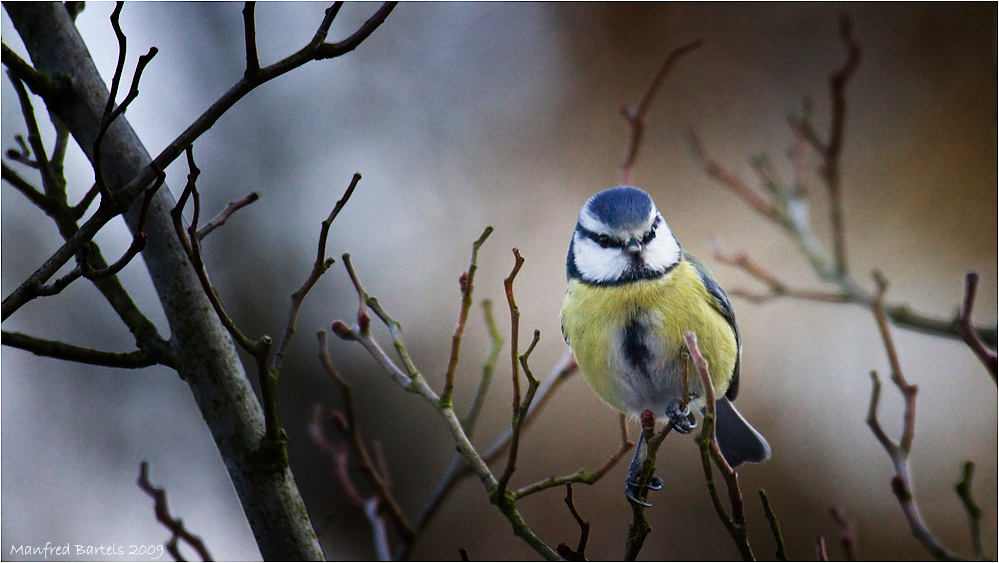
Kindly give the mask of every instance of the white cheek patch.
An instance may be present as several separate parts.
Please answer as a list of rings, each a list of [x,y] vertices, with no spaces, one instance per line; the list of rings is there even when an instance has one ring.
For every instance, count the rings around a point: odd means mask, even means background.
[[[604,248],[589,238],[577,232],[574,235],[573,251],[575,264],[582,277],[586,281],[597,283],[613,282],[621,278],[630,266],[631,260],[618,248]]]
[[[680,257],[681,250],[675,238],[665,222],[661,222],[657,230],[655,238],[645,247],[642,253],[642,257],[648,266],[657,271],[664,271],[678,262]]]

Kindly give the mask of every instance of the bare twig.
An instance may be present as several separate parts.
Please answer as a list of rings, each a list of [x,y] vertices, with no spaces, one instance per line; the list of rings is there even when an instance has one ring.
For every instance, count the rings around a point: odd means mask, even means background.
[[[550,477],[533,484],[518,489],[513,493],[518,500],[525,497],[554,487],[576,483],[592,485],[598,481],[612,469],[635,444],[628,437],[625,417],[621,414],[622,442],[617,451],[611,454],[605,462],[594,471],[582,469],[573,474],[557,477]]]
[[[526,360],[526,356],[522,359],[518,356],[519,322],[520,313],[514,297],[513,286],[514,281],[522,266],[524,261],[517,248],[513,248],[515,264],[509,275],[503,282],[511,316],[511,363],[513,387],[512,422],[512,438],[508,454],[508,458],[506,467],[498,482],[498,486],[494,496],[500,498],[506,495],[508,482],[516,468],[516,461],[518,456],[521,431],[526,414],[539,384],[538,380],[524,370],[530,385],[528,393],[523,399],[523,403],[528,408],[523,408],[520,388],[519,367]],[[535,331],[534,339],[527,353],[532,351],[540,336],[539,331]]]
[[[737,473],[728,463],[722,454],[717,443],[715,428],[716,419],[715,394],[707,360],[699,349],[696,333],[687,330],[684,335],[688,351],[703,385],[706,411],[703,420],[704,426],[697,440],[702,452],[702,465],[716,511],[731,536],[744,560],[750,561],[755,559],[749,542],[746,525],[745,510]],[[713,486],[714,480],[709,459],[708,455],[720,471],[727,487],[732,514],[731,518],[727,515]]]
[[[349,327],[341,321],[336,321],[333,325],[334,334],[345,340],[359,342],[389,375],[408,391],[415,393],[431,404],[444,421],[454,439],[456,448],[470,468],[479,478],[489,495],[491,502],[497,506],[511,524],[514,533],[545,559],[555,560],[559,558],[557,552],[546,544],[527,524],[518,510],[511,493],[496,494],[500,488],[498,481],[469,440],[455,413],[452,405],[443,403],[438,395],[431,389],[410,358],[402,338],[401,324],[390,316],[382,309],[377,300],[365,291],[351,263],[349,254],[342,258],[359,296],[359,308],[354,327]],[[369,307],[389,329],[395,348],[406,369],[401,368],[391,360],[370,333]],[[412,542],[406,542],[401,548],[405,553],[411,548]]]
[[[161,364],[172,367],[173,361],[168,355],[157,357],[144,350],[137,350],[126,353],[117,353],[100,351],[56,341],[47,340],[16,332],[2,331],[2,344],[34,353],[35,355],[94,365],[132,369]]]
[[[634,181],[633,167],[638,155],[644,127],[644,120],[649,107],[657,91],[676,62],[681,56],[701,45],[702,41],[698,39],[675,48],[670,52],[663,64],[643,95],[636,107],[622,107],[620,113],[628,123],[630,130],[630,134],[625,154],[619,169],[620,181],[622,185],[632,185]]]
[[[309,44],[294,54],[249,76],[244,76],[213,104],[120,191],[122,196],[98,210],[92,217],[30,276],[3,300],[0,310],[0,318],[6,319],[27,302],[39,296],[38,289],[69,260],[112,219],[127,210],[132,200],[155,179],[157,175],[179,156],[202,134],[214,125],[219,118],[248,93],[261,85],[310,61],[340,56],[353,50],[384,22],[396,4],[390,2],[383,5],[346,40],[334,43],[324,43],[325,33],[318,33]],[[330,24],[323,20],[327,31]]]
[[[260,196],[257,192],[253,192],[248,195],[238,200],[229,203],[225,209],[203,227],[197,231],[197,236],[199,240],[203,240],[206,236],[217,228],[223,226],[228,219],[238,210],[249,205],[258,200]]]
[[[484,299],[481,304],[485,324],[490,335],[491,347],[486,359],[482,367],[482,375],[471,406],[468,413],[462,420],[462,425],[470,439],[473,437],[481,411],[488,393],[496,363],[500,354],[503,342],[503,337],[496,326],[492,311],[492,302]]]
[[[783,539],[779,522],[771,506],[767,495],[764,489],[759,489],[758,493],[761,499],[765,515],[771,528],[771,532],[774,537],[776,546],[775,553],[775,559],[779,561],[789,561],[785,544]]]
[[[361,178],[360,173],[355,173],[343,196],[337,202],[328,217],[322,223],[318,242],[316,258],[313,268],[301,287],[292,294],[291,303],[285,330],[271,364],[271,371],[275,377],[279,374],[283,366],[283,362],[296,329],[297,318],[305,297],[319,279],[334,263],[334,259],[325,257],[330,227],[351,196]],[[233,203],[228,206],[233,208]]]
[[[120,26],[119,19],[124,2],[118,1],[110,19],[119,44],[119,54],[115,72],[113,77],[107,102],[103,113],[98,131],[93,143],[93,156],[92,161],[95,174],[95,180],[104,198],[111,195],[104,179],[102,169],[102,146],[104,138],[109,128],[119,116],[123,114],[131,103],[139,94],[138,86],[143,70],[158,52],[157,47],[151,47],[147,54],[139,57],[132,81],[130,89],[122,103],[116,106],[116,99],[125,63],[127,39]]]
[[[415,531],[405,515],[400,505],[391,492],[382,473],[378,472],[361,434],[357,421],[352,386],[338,373],[329,356],[325,331],[318,331],[317,336],[319,343],[319,358],[324,368],[340,389],[344,399],[344,408],[345,416],[334,419],[339,429],[348,440],[354,452],[358,456],[360,468],[374,488],[378,497],[387,508],[400,534],[406,537],[415,536]],[[321,405],[315,408],[321,410]]]
[[[843,11],[840,18],[840,35],[848,51],[847,58],[843,65],[832,74],[829,79],[832,101],[832,109],[830,138],[824,154],[825,160],[823,172],[826,179],[830,202],[830,216],[832,228],[836,269],[844,276],[848,273],[840,180],[840,160],[844,129],[846,108],[845,87],[860,62],[861,50],[853,31],[853,22],[847,11]]]
[[[829,559],[824,537],[822,536],[817,536],[814,541],[814,547],[816,555],[816,560],[822,562],[830,561]]]
[[[245,75],[249,76],[255,74],[260,71],[260,67],[257,52],[255,33],[255,18],[254,16],[255,2],[246,1],[242,12],[244,23],[244,30],[246,54],[246,64]]]
[[[878,291],[872,305],[872,310],[885,347],[891,368],[891,378],[902,394],[905,402],[902,434],[900,440],[896,443],[889,438],[881,426],[877,416],[877,410],[880,397],[881,385],[876,372],[871,371],[872,391],[867,420],[868,425],[879,442],[886,451],[896,472],[891,481],[892,490],[897,498],[909,524],[913,535],[933,557],[939,560],[958,560],[957,556],[945,548],[929,530],[922,517],[912,493],[910,471],[908,457],[914,437],[915,425],[915,414],[917,387],[907,382],[902,373],[897,353],[890,332],[882,301],[888,284],[881,274],[875,270],[874,277],[878,285]]]
[[[855,527],[851,521],[847,519],[844,510],[840,507],[832,507],[829,512],[831,517],[837,525],[839,529],[840,541],[844,554],[844,558],[848,561],[857,561],[856,540],[856,531]]]
[[[975,328],[972,323],[972,314],[977,291],[979,276],[976,271],[966,273],[964,298],[956,323],[965,342],[972,350],[990,373],[994,381],[997,382],[997,352],[988,348]]]
[[[154,500],[156,518],[171,532],[174,545],[177,539],[182,540],[194,549],[204,562],[213,560],[203,540],[186,529],[180,519],[174,519],[169,511],[165,489],[154,487],[149,480],[148,473],[148,463],[144,461],[140,464],[140,474],[136,484]],[[178,550],[174,555],[180,555]]]
[[[462,297],[458,321],[452,338],[451,351],[445,375],[445,383],[440,396],[442,401],[447,402],[451,401],[453,393],[462,337],[469,311],[472,305],[472,298],[474,277],[477,269],[477,257],[479,249],[494,229],[488,225],[479,238],[473,243],[471,261],[468,270],[459,277],[459,284]]]
[[[982,509],[974,500],[971,488],[971,483],[975,465],[972,461],[966,461],[963,465],[962,474],[959,480],[955,485],[955,490],[964,505],[969,517],[970,533],[973,547],[975,555],[975,559],[983,561],[986,560],[982,539],[981,520],[983,513]]]
[[[572,483],[566,483],[566,496],[564,500],[570,512],[580,529],[580,538],[575,550],[571,549],[566,543],[560,543],[556,549],[561,557],[568,561],[586,561],[585,550],[588,539],[590,524],[582,519],[575,507],[573,502]]]

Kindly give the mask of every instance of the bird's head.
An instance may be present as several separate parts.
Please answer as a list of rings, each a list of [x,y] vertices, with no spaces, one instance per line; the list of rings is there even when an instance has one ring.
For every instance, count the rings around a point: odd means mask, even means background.
[[[680,247],[652,199],[646,192],[634,187],[618,187],[602,191],[590,198],[580,212],[567,259],[567,274],[570,279],[576,278],[588,283],[610,285],[656,278],[668,272],[680,259]]]

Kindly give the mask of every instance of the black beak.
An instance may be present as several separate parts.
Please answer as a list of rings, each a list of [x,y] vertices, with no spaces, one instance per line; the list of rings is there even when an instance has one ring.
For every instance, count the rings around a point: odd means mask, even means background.
[[[641,253],[642,249],[642,244],[638,239],[633,237],[627,243],[625,247],[626,252],[634,256],[636,256]]]

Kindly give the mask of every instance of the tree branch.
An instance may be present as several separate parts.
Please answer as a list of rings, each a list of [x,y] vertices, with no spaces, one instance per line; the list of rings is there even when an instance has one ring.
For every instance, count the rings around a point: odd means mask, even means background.
[[[146,367],[159,364],[174,368],[172,359],[167,355],[158,356],[141,349],[126,353],[117,353],[100,351],[56,341],[47,340],[16,332],[2,331],[2,344],[31,352],[35,355],[88,364],[110,367],[132,369]]]
[[[203,561],[213,561],[213,560],[202,539],[198,536],[191,533],[184,526],[180,519],[174,519],[169,511],[165,489],[154,487],[149,480],[148,473],[148,463],[144,461],[140,464],[140,474],[136,484],[154,500],[154,507],[157,520],[163,524],[172,534],[171,544],[173,548],[172,553],[178,561],[183,560],[176,546],[177,539],[181,539],[197,551]]]

